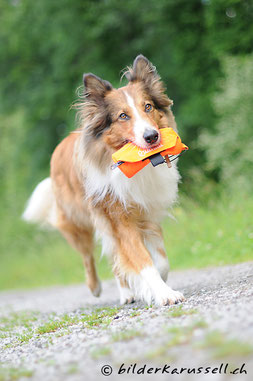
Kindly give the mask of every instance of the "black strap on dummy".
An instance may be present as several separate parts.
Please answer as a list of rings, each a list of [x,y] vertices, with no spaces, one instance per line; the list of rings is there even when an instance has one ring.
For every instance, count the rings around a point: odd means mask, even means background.
[[[155,154],[149,157],[149,159],[154,167],[160,164],[163,164],[165,161],[164,157],[159,153]]]

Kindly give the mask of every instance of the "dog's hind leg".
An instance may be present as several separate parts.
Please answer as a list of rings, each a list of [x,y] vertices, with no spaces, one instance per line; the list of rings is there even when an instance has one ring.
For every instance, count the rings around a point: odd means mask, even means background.
[[[93,231],[92,227],[80,227],[76,226],[73,222],[70,221],[62,214],[58,221],[57,227],[61,233],[72,247],[81,253],[83,261],[84,266],[86,270],[87,284],[91,291],[94,296],[98,297],[101,292],[101,286],[96,270],[93,254],[94,245],[93,238]]]

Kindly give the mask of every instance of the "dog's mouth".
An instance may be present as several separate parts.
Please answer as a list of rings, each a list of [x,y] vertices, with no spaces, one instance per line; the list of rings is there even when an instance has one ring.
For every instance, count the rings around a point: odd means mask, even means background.
[[[134,140],[126,139],[122,141],[119,147],[119,149],[126,145],[126,144],[131,143],[141,149],[146,150],[150,150],[155,149],[159,147],[161,143],[161,139],[158,139],[158,141],[152,144],[145,144],[141,145],[136,143],[135,142]]]
[[[123,146],[127,144],[133,142],[129,139],[125,139],[124,141],[123,139],[122,146]]]

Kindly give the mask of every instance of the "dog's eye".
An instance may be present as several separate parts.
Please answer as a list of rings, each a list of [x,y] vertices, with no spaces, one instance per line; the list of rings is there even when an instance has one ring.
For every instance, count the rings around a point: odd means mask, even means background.
[[[119,116],[120,119],[124,120],[128,120],[129,118],[129,116],[125,113],[121,113]]]
[[[146,104],[145,106],[145,110],[146,112],[150,112],[152,109],[152,105],[150,104]]]

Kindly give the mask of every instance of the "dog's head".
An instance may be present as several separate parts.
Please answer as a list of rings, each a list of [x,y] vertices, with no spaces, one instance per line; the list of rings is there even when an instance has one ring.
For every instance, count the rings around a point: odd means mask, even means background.
[[[154,66],[143,56],[139,54],[132,65],[124,74],[128,81],[127,85],[118,89],[113,88],[109,82],[101,79],[93,74],[84,74],[84,81],[85,93],[83,98],[83,102],[79,104],[82,127],[83,129],[87,148],[94,144],[97,148],[100,144],[101,149],[112,152],[120,148],[125,144],[130,141],[143,148],[150,148],[159,144],[160,140],[160,134],[159,129],[170,126],[175,129],[175,122],[170,108],[172,102],[165,93],[165,88]]]

